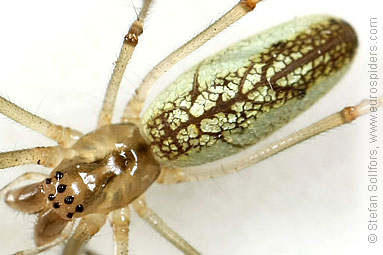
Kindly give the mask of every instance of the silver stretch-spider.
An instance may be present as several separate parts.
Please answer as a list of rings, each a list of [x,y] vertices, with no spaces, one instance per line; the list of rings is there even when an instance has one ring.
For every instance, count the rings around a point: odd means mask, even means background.
[[[332,88],[350,66],[358,44],[355,32],[348,23],[338,18],[324,15],[316,15],[299,18],[270,29],[223,50],[201,62],[182,75],[157,96],[148,108],[142,112],[148,91],[159,77],[178,61],[254,8],[259,1],[241,1],[215,23],[161,62],[147,75],[126,108],[120,124],[111,124],[115,100],[124,71],[144,29],[144,22],[152,1],[145,1],[137,18],[126,36],[109,85],[98,121],[96,130],[85,135],[78,131],[53,124],[22,109],[3,98],[0,99],[0,111],[8,117],[56,141],[59,145],[0,153],[0,167],[5,168],[26,164],[35,164],[54,168],[48,176],[35,173],[25,173],[1,191],[7,205],[18,211],[36,214],[38,219],[35,228],[34,237],[37,248],[17,254],[37,253],[64,242],[63,254],[81,254],[85,245],[109,219],[113,228],[116,254],[127,254],[130,210],[134,210],[165,238],[186,254],[199,254],[198,250],[194,248],[169,227],[147,206],[144,195],[153,182],[168,184],[207,179],[238,171],[312,136],[351,121],[367,111],[368,104],[364,102],[354,107],[349,107],[291,135],[261,149],[249,157],[237,159],[217,169],[202,172],[198,171],[198,166],[236,153],[260,141],[288,122],[310,106]],[[39,179],[34,183],[15,188],[17,184],[29,179]],[[72,223],[78,219],[78,226]]]

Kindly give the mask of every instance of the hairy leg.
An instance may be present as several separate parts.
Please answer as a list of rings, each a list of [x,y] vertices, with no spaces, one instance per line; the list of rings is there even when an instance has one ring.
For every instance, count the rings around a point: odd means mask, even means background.
[[[69,147],[78,140],[78,137],[82,136],[82,133],[67,127],[63,127],[59,125],[56,125],[42,118],[31,113],[12,103],[4,98],[0,96],[0,112],[9,118],[21,124],[22,125],[40,133],[54,140],[65,147]]]
[[[196,255],[201,253],[196,250],[179,235],[166,224],[154,211],[147,207],[146,202],[144,198],[139,198],[132,203],[133,207],[140,217],[144,219],[149,225],[159,233],[167,240],[183,252],[188,255]]]
[[[104,99],[103,105],[101,111],[99,115],[98,123],[98,127],[106,125],[111,124],[116,99],[123,75],[124,75],[125,70],[138,42],[138,38],[143,32],[143,27],[144,21],[152,1],[150,0],[145,0],[140,12],[138,15],[137,19],[131,26],[128,33],[124,38],[123,44],[121,49],[120,54],[116,62],[114,70],[109,82],[108,87]]]
[[[10,168],[11,167],[29,164],[33,164],[42,165],[46,167],[55,167],[60,163],[63,158],[66,149],[60,146],[54,146],[52,147],[35,147],[35,148],[19,150],[0,153],[0,169]]]

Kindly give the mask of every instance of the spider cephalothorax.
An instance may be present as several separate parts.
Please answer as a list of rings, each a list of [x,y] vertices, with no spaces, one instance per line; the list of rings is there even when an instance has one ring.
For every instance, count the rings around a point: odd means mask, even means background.
[[[159,175],[159,167],[141,136],[135,125],[128,124],[103,127],[84,136],[70,148],[66,150],[64,160],[51,172],[50,176],[41,182],[33,184],[14,190],[9,191],[6,196],[6,202],[15,209],[31,213],[38,213],[39,217],[35,230],[35,239],[37,244],[41,245],[53,240],[60,234],[69,221],[75,218],[80,218],[86,215],[96,213],[103,213],[107,214],[112,211],[126,206],[143,193]]]
[[[142,193],[155,179],[159,175],[159,170],[155,171],[157,165],[153,159],[149,150],[133,125],[115,125],[102,128],[85,136],[76,143],[68,154],[75,155],[73,158],[63,160],[52,172],[51,176],[43,182],[43,188],[47,199],[52,208],[64,219],[78,218],[84,215],[98,212],[107,213],[118,208],[125,206]],[[93,155],[94,147],[101,146],[106,149],[101,149],[105,154]],[[134,137],[130,136],[126,137],[128,128],[135,129],[132,133]],[[99,140],[99,143],[87,143],[95,138]],[[154,170],[147,173],[146,170]],[[136,185],[140,187],[138,192]]]

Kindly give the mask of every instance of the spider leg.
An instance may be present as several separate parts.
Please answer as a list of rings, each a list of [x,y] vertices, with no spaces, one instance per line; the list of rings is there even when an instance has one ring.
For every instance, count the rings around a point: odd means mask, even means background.
[[[247,154],[239,156],[236,160],[220,165],[220,167],[207,167],[200,171],[199,169],[191,167],[182,169],[172,168],[162,168],[161,174],[157,180],[158,183],[168,184],[209,179],[226,175],[241,170],[257,163],[277,153],[290,147],[311,137],[352,121],[361,116],[368,113],[370,110],[369,100],[364,100],[356,106],[350,107],[346,107],[341,111],[333,114],[309,126],[281,139],[262,148],[256,152],[249,155]],[[379,98],[377,107],[383,105],[383,95]]]
[[[140,217],[144,219],[150,226],[164,237],[164,238],[175,246],[185,254],[188,255],[196,255],[201,254],[195,249],[179,235],[166,224],[154,211],[147,207],[145,199],[141,197],[133,202],[133,207]]]
[[[106,218],[106,214],[90,214],[82,217],[79,224],[72,235],[67,242],[64,248],[63,255],[74,255],[81,254],[83,248],[86,244],[101,228],[105,224]]]
[[[173,66],[188,55],[229,26],[254,9],[260,0],[242,0],[219,19],[203,31],[169,55],[159,63],[150,71],[136,90],[134,97],[129,101],[124,111],[122,122],[137,122],[138,119],[149,91],[157,79],[170,69]]]
[[[130,211],[129,207],[125,207],[114,211],[110,214],[110,221],[113,229],[114,237],[114,248],[115,246],[114,254],[117,255],[127,255],[128,253],[128,245],[129,233],[130,215]]]
[[[14,187],[18,185],[20,183],[27,180],[40,180],[40,181],[45,178],[49,176],[48,175],[40,173],[34,172],[28,172],[18,177],[13,181],[1,189],[0,190],[0,201],[6,193]]]
[[[27,149],[6,152],[0,153],[0,169],[8,168],[21,165],[33,164],[42,165],[46,167],[54,167],[58,165],[61,161],[65,153],[66,149],[60,146],[53,146],[51,147],[38,147]]]
[[[138,42],[138,38],[143,32],[143,23],[149,9],[152,0],[145,0],[140,12],[137,18],[130,27],[128,34],[124,38],[123,44],[121,49],[120,54],[117,60],[111,77],[109,81],[103,104],[98,120],[98,127],[106,125],[111,124],[115,103],[121,81],[127,65],[133,53]]]
[[[82,136],[82,133],[67,127],[63,127],[59,125],[54,124],[48,121],[25,110],[0,96],[0,112],[9,118],[19,123],[24,126],[36,131],[45,136],[54,140],[65,147],[69,147],[77,141],[80,136]]]

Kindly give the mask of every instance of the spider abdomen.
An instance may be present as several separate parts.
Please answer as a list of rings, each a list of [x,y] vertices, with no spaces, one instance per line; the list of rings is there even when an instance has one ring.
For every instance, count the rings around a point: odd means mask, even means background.
[[[346,22],[332,17],[318,15],[299,18],[263,32],[226,49],[206,59],[182,75],[156,98],[143,116],[141,132],[149,144],[156,158],[161,164],[182,167],[201,164],[219,159],[237,152],[248,146],[255,144],[289,121],[311,105],[329,90],[340,78],[349,66],[357,46],[356,32]]]

